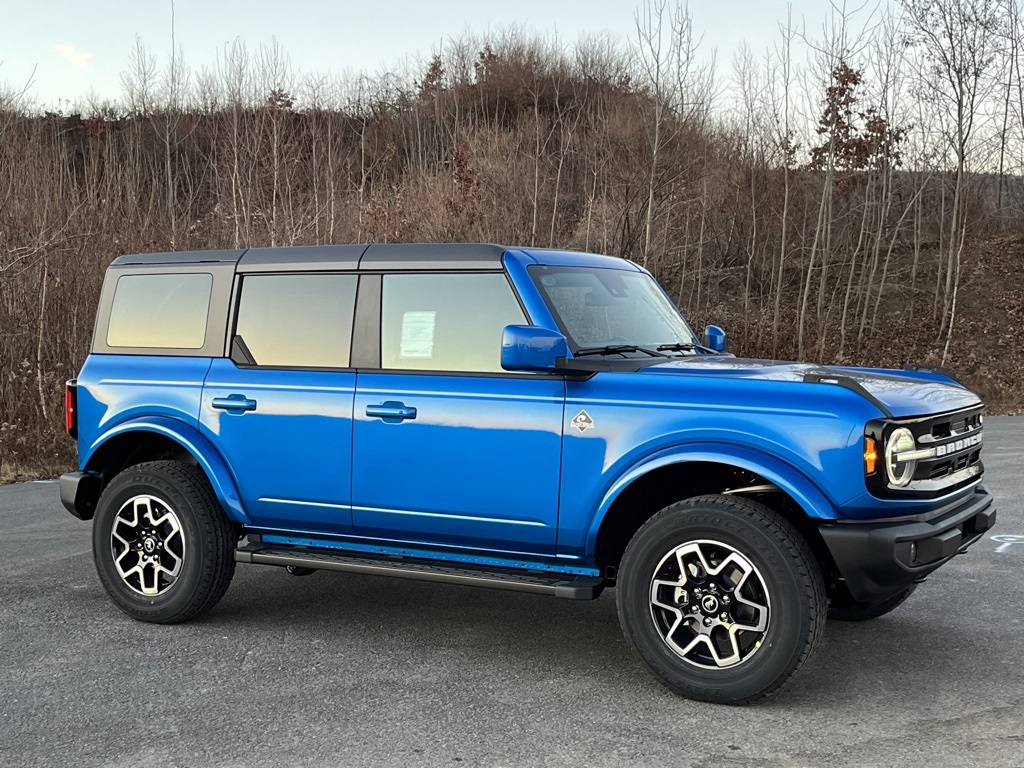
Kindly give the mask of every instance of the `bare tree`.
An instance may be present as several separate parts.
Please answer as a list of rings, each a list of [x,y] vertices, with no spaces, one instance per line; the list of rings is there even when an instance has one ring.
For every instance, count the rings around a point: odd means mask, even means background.
[[[952,199],[948,217],[948,233],[940,335],[947,335],[941,359],[946,360],[954,326],[962,256],[968,225],[965,208],[972,143],[979,119],[981,105],[991,93],[994,83],[989,74],[999,53],[1000,14],[998,0],[900,0],[911,31],[909,40],[917,46],[920,82],[926,96],[944,107],[946,123],[942,131],[954,164]]]
[[[713,62],[703,65],[696,59],[702,38],[695,37],[690,13],[686,7],[677,3],[670,6],[667,0],[645,0],[635,13],[639,51],[638,61],[652,99],[652,112],[649,136],[651,150],[647,186],[643,242],[641,251],[643,265],[647,266],[651,258],[653,233],[657,199],[656,194],[663,181],[660,171],[665,146],[690,119],[704,117],[713,88]],[[667,115],[677,118],[667,124]]]

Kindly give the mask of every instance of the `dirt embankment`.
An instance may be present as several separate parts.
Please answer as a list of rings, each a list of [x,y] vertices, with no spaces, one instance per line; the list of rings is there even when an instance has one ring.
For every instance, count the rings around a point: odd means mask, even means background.
[[[986,402],[990,414],[1024,414],[1024,233],[991,238],[979,242],[967,262],[961,296],[961,312],[950,355],[964,381],[979,393]]]

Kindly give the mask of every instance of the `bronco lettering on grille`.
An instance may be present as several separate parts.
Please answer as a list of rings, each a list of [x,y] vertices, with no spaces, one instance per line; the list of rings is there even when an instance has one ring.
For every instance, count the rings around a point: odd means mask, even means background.
[[[982,434],[978,433],[955,441],[947,444],[936,446],[935,451],[935,457],[941,457],[946,456],[982,444]]]

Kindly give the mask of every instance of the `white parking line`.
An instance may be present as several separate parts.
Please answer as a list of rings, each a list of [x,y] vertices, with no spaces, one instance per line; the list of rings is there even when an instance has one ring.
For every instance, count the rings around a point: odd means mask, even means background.
[[[993,541],[1000,542],[1000,546],[996,548],[995,553],[1002,553],[1008,550],[1015,544],[1019,544],[1024,545],[1024,535],[1016,535],[1001,534],[989,536]]]

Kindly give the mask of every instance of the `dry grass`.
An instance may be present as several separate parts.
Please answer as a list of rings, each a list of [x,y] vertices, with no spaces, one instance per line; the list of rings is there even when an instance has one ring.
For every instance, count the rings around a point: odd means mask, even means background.
[[[43,479],[52,479],[67,471],[71,471],[72,467],[65,465],[44,464],[32,465],[17,465],[7,462],[0,462],[0,484],[4,484]]]

